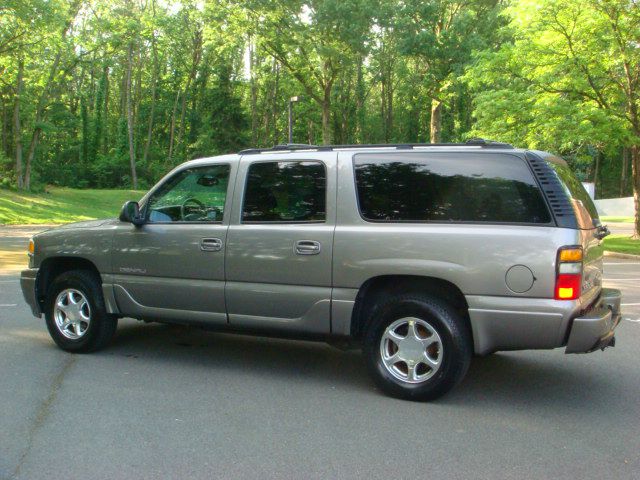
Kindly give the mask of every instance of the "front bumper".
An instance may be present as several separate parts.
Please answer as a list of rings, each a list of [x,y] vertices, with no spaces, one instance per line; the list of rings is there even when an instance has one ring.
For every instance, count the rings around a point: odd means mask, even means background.
[[[37,281],[38,269],[28,269],[21,272],[20,282],[23,296],[27,304],[29,305],[34,316],[40,317],[42,313],[41,310],[36,289],[37,285]]]
[[[614,331],[621,319],[621,294],[620,290],[607,288],[602,290],[601,298],[593,309],[583,316],[575,318],[571,326],[567,342],[565,353],[586,353],[605,348],[609,346],[613,346],[615,342]]]

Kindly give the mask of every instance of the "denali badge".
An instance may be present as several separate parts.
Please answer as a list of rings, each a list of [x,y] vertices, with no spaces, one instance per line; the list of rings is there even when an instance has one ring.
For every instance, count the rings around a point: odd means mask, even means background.
[[[146,269],[136,268],[124,267],[120,267],[119,270],[121,273],[136,274],[146,274],[147,270]]]

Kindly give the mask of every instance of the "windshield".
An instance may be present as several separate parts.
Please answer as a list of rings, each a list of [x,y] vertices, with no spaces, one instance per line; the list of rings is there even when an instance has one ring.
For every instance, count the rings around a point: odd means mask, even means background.
[[[548,162],[556,174],[571,200],[576,216],[579,228],[584,229],[590,229],[600,225],[599,217],[594,203],[582,184],[567,165],[553,162]]]

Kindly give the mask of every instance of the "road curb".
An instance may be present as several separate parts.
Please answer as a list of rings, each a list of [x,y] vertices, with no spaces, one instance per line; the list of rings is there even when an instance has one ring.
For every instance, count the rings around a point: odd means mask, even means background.
[[[629,254],[616,252],[609,251],[605,251],[604,256],[608,257],[626,259],[640,260],[640,255]]]

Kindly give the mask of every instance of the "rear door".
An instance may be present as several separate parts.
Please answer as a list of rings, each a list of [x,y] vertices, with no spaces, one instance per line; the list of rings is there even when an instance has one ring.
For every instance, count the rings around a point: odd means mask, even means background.
[[[330,332],[333,238],[335,226],[336,152],[246,155],[242,157],[236,183],[233,211],[228,234],[226,254],[226,301],[230,324],[247,327],[305,332]]]

